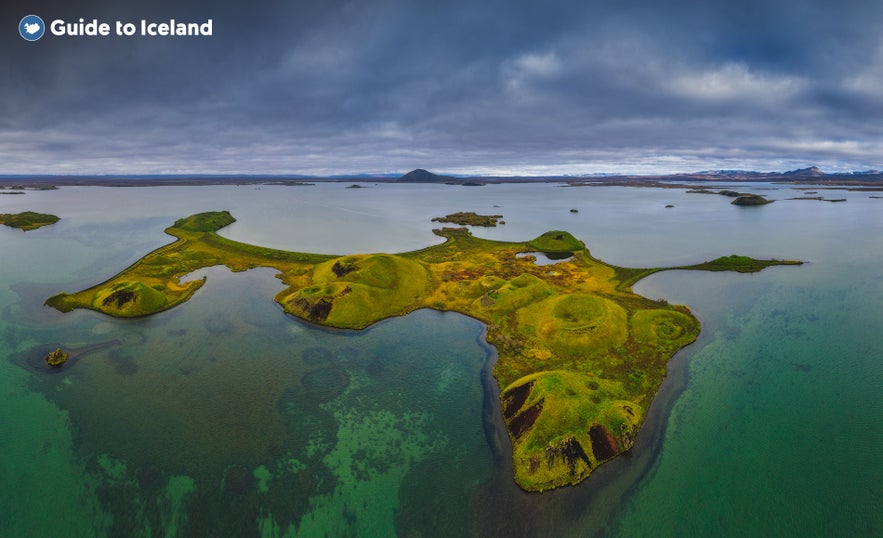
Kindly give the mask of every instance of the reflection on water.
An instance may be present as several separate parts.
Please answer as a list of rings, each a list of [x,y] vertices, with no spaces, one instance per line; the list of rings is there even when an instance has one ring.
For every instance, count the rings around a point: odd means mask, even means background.
[[[813,221],[804,218],[805,205],[784,200],[761,208],[733,208],[725,198],[664,189],[562,188],[552,185],[490,186],[472,190],[440,185],[380,185],[368,190],[331,184],[312,187],[107,189],[81,188],[29,193],[4,203],[62,215],[61,223],[27,234],[0,228],[0,452],[0,529],[3,535],[401,535],[405,536],[650,534],[764,533],[770,520],[807,534],[879,534],[883,437],[880,350],[883,248],[875,239],[883,229],[877,201],[843,191],[851,203],[814,206]],[[584,485],[539,495],[520,492],[512,479],[493,381],[483,386],[489,366],[480,323],[465,317],[424,310],[357,332],[320,329],[285,315],[271,298],[282,286],[269,268],[234,274],[221,267],[204,270],[208,283],[187,304],[149,318],[122,321],[84,310],[63,314],[41,306],[46,296],[96,283],[171,239],[161,230],[182,214],[228,208],[240,220],[224,233],[231,238],[310,252],[405,251],[435,243],[430,217],[462,210],[503,213],[508,225],[474,233],[496,239],[525,240],[550,229],[568,229],[587,243],[595,256],[625,266],[679,265],[732,253],[800,258],[813,262],[800,268],[775,268],[756,275],[662,273],[638,285],[642,294],[691,305],[704,324],[701,340],[677,356],[632,453],[600,467]],[[40,365],[49,346],[76,350],[69,365],[55,373]]]

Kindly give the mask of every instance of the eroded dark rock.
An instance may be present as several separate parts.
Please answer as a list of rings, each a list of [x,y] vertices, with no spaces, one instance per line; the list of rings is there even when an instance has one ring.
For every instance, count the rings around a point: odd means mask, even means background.
[[[324,297],[313,303],[303,298],[298,298],[294,301],[294,305],[301,309],[306,314],[308,319],[312,321],[322,321],[326,320],[330,313],[333,305],[333,299],[328,297]]]
[[[359,268],[354,264],[350,263],[342,264],[337,260],[332,267],[332,270],[338,278],[345,276],[345,275],[357,270]]]
[[[619,448],[615,438],[610,431],[606,429],[603,425],[595,424],[589,429],[589,434],[592,444],[592,449],[595,459],[600,462],[611,458],[619,453]]]
[[[127,290],[117,290],[112,293],[103,300],[103,306],[110,306],[115,302],[117,308],[122,308],[122,306],[129,302],[133,302],[136,300],[136,296],[134,292]]]
[[[583,448],[574,437],[570,437],[556,445],[548,447],[545,452],[546,458],[549,468],[552,468],[557,460],[560,459],[566,464],[570,471],[571,476],[576,475],[576,468],[579,461],[583,461],[590,470],[592,467],[591,463]]]
[[[505,392],[503,396],[504,416],[508,420],[518,412],[526,400],[535,381],[531,381],[513,388],[512,388]]]
[[[509,424],[509,429],[516,440],[518,439],[533,426],[542,411],[544,399],[540,399],[537,403],[527,408],[521,413],[514,417]]]

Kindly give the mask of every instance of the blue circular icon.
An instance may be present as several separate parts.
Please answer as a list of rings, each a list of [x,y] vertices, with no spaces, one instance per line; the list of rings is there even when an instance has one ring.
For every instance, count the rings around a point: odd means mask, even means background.
[[[42,37],[45,31],[45,25],[43,20],[39,16],[33,15],[27,15],[19,22],[19,30],[21,37],[28,41],[37,41]]]

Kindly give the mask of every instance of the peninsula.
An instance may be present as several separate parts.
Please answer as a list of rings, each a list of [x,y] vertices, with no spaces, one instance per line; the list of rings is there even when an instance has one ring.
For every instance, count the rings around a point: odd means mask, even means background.
[[[237,272],[260,266],[278,269],[278,277],[287,287],[274,297],[286,312],[313,323],[340,328],[362,329],[382,319],[424,308],[458,312],[478,319],[487,325],[487,341],[499,351],[494,373],[500,387],[501,409],[513,450],[514,479],[523,489],[536,492],[583,481],[602,463],[630,449],[652,400],[666,374],[666,362],[677,351],[697,338],[701,327],[688,308],[648,299],[631,292],[634,282],[663,268],[635,269],[616,267],[594,258],[583,243],[565,231],[551,231],[526,242],[501,242],[476,238],[465,228],[443,228],[433,231],[447,240],[442,244],[403,254],[319,255],[264,248],[227,239],[215,233],[236,220],[228,211],[203,213],[180,219],[165,231],[177,240],[152,252],[101,284],[72,294],[60,293],[45,303],[64,312],[83,307],[119,317],[145,316],[168,309],[189,299],[206,281],[180,279],[198,268],[223,265]],[[677,269],[755,271],[774,265],[800,264],[796,261],[758,260],[742,256],[731,256]],[[538,266],[532,257],[515,256],[529,251],[571,256],[553,265]]]

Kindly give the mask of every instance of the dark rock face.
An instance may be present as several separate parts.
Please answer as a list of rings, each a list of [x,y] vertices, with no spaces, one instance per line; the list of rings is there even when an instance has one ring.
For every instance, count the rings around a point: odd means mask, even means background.
[[[503,396],[504,416],[507,420],[514,416],[519,411],[529,395],[534,382],[533,380],[506,391]]]
[[[294,304],[307,314],[308,319],[312,321],[322,321],[326,320],[331,311],[333,304],[333,298],[323,297],[313,304],[303,298],[297,298],[294,302]]]
[[[601,462],[611,458],[619,453],[619,449],[616,440],[610,431],[600,424],[594,424],[589,431],[589,435],[592,442],[592,451],[597,461]]]
[[[542,399],[528,408],[511,420],[509,424],[509,428],[514,438],[517,440],[532,427],[541,412],[543,407],[544,399]]]
[[[107,296],[103,301],[103,306],[109,306],[115,302],[117,308],[121,308],[126,303],[135,301],[136,297],[134,292],[126,290],[118,290]]]
[[[358,269],[356,265],[350,263],[342,264],[337,260],[332,267],[332,270],[337,277],[342,277]]]
[[[571,475],[576,475],[576,467],[579,461],[583,461],[590,470],[592,465],[580,443],[574,437],[570,437],[561,443],[547,448],[545,452],[547,462],[550,468],[554,465],[556,460],[561,457],[570,470]]]

